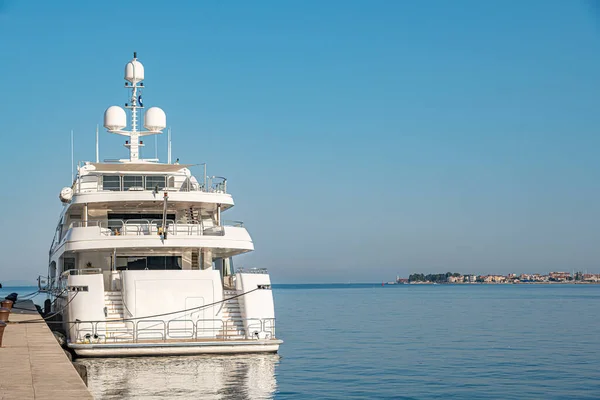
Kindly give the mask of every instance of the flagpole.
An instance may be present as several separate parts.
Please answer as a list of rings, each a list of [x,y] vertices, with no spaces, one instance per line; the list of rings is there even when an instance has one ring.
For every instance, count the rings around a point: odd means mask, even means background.
[[[169,128],[168,131],[168,164],[171,164],[171,128]]]
[[[74,180],[74,143],[73,130],[71,130],[71,176],[72,174],[71,182],[75,181]]]
[[[97,124],[96,131],[96,163],[99,163],[99,127]]]

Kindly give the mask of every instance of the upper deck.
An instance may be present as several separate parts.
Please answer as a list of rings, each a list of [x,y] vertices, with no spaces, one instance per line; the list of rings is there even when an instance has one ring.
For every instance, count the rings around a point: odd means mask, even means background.
[[[154,202],[162,199],[162,192],[168,192],[170,202],[221,204],[223,210],[232,207],[234,203],[231,195],[227,193],[227,178],[211,176],[198,179],[192,175],[188,165],[148,163],[87,163],[80,167],[72,188],[73,192],[72,205],[78,204],[124,202]]]

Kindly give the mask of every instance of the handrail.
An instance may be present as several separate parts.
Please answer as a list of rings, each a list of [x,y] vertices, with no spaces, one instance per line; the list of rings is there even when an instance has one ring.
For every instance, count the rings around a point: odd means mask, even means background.
[[[212,177],[207,177],[208,180],[207,189],[208,192],[217,193],[227,193],[227,180],[225,177],[215,176],[210,176]]]
[[[193,339],[196,335],[196,326],[193,320],[184,320],[168,320],[166,327],[166,337],[176,337],[189,339]],[[182,328],[172,328],[171,325],[173,323],[183,323],[187,326],[188,323],[191,323],[192,328],[191,333],[188,334],[189,330],[186,327]],[[175,333],[180,331],[183,333],[180,335],[172,335],[170,331],[175,331]]]
[[[88,179],[84,184],[93,184],[95,180],[90,178],[96,178],[95,190],[99,192],[116,192],[139,191],[150,192],[163,191],[197,192],[212,193],[227,193],[227,178],[219,176],[207,176],[198,178],[192,175],[183,174],[163,173],[154,174],[148,173],[113,173],[99,172],[77,177],[73,185],[74,193],[82,193],[81,183],[84,178]],[[131,177],[133,176],[142,178],[141,182],[139,186],[125,186],[123,177]],[[103,176],[119,176],[118,185],[112,186],[104,182]],[[165,177],[164,185],[154,180],[147,181],[148,178],[155,178],[158,177]],[[90,188],[86,187],[83,192],[91,192]]]
[[[240,227],[244,227],[244,223],[241,221],[239,221],[225,220],[221,222],[222,227],[223,226]]]
[[[152,319],[143,319],[135,321],[125,320],[76,321],[67,323],[75,328],[75,340],[101,343],[109,341],[125,340],[129,342],[137,342],[141,340],[165,341],[170,340],[199,340],[204,339],[239,340],[239,336],[244,336],[245,340],[256,340],[275,339],[275,318],[253,318],[201,319],[195,320],[178,317],[167,321]]]
[[[102,221],[98,220],[91,220],[85,221],[79,220],[75,220],[70,223],[69,228],[88,227],[99,226]]]
[[[239,267],[241,268],[236,268],[236,272],[239,273],[258,274],[268,274],[268,272],[266,268],[249,268],[247,269],[243,268]]]
[[[139,340],[140,331],[139,327],[140,323],[151,323],[155,324],[145,328],[142,328],[141,333],[149,333],[152,337],[152,335],[157,333],[161,335],[163,340],[167,339],[166,323],[162,320],[139,320],[135,322],[135,341]],[[162,324],[163,328],[158,330],[155,326],[159,325]]]
[[[99,268],[86,268],[84,269],[70,269],[65,271],[61,273],[61,279],[63,279],[71,275],[82,275],[101,274],[103,269]]]
[[[133,219],[129,220],[113,219],[105,220],[89,220],[86,227],[99,227],[101,235],[108,236],[123,236],[132,235],[136,236],[153,235],[157,235],[164,221],[156,219],[151,220],[145,219]],[[220,226],[211,226],[205,227],[204,220],[194,221],[188,221],[167,219],[166,222],[166,228],[171,235],[190,235],[225,236],[225,226],[236,227],[244,227],[243,221],[224,221],[224,225]],[[70,228],[81,227],[85,227],[83,222],[79,221],[73,221]]]

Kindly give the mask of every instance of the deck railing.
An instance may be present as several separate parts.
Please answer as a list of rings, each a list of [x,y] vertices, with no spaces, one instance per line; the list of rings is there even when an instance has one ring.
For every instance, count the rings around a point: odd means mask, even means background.
[[[61,279],[67,279],[69,275],[84,275],[99,274],[103,273],[101,268],[96,268],[90,267],[92,268],[75,269],[71,269],[64,271],[61,275]]]
[[[74,193],[105,192],[139,191],[154,192],[156,193],[166,191],[218,193],[227,193],[227,178],[218,176],[207,176],[203,181],[199,182],[196,178],[182,175],[166,174],[153,175],[133,174],[89,174],[77,178],[74,183],[73,188]],[[103,179],[104,176],[115,178],[119,178],[110,181]],[[126,178],[130,178],[129,182]]]
[[[257,274],[268,274],[268,272],[266,268],[241,268],[241,267],[236,269],[236,272],[240,273]]]
[[[220,319],[206,319],[194,320],[177,318],[169,321],[146,319],[135,320],[95,321],[85,321],[69,322],[75,329],[75,337],[71,340],[78,343],[142,342],[148,340],[154,341],[201,340],[266,340],[275,338],[275,318],[253,319],[233,318],[224,320]],[[239,327],[243,327],[244,332],[239,331]]]
[[[221,223],[222,226],[242,227],[244,227],[244,223],[241,221],[235,221],[227,220],[223,220]]]
[[[224,236],[225,232],[224,226],[216,226],[206,224],[202,221],[188,221],[182,220],[178,221],[170,220],[166,220],[166,226],[164,229],[162,220],[135,219],[129,220],[112,219],[106,220],[75,221],[71,223],[70,228],[87,227],[99,227],[101,236],[123,236],[160,235],[166,231],[167,235],[180,235],[189,236],[194,235],[217,236]],[[239,227],[243,227],[243,223],[239,221],[227,221],[226,226]]]

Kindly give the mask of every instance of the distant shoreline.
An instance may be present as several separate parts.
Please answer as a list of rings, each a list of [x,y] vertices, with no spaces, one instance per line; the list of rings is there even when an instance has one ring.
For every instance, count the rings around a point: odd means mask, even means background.
[[[546,281],[542,282],[418,282],[402,283],[388,282],[384,284],[389,285],[455,285],[521,285],[526,285],[530,284],[537,285],[595,285],[600,284],[600,281],[596,282],[590,281]]]

